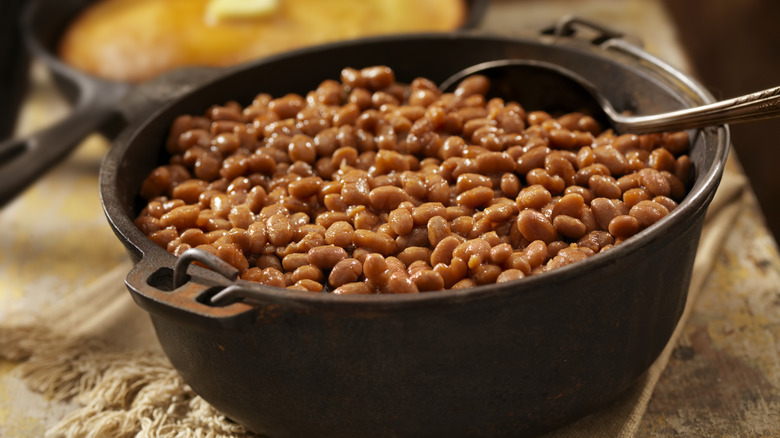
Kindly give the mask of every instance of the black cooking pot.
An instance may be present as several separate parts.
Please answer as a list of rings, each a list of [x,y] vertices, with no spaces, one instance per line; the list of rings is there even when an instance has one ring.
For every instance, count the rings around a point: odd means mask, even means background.
[[[467,65],[498,58],[529,58],[555,63],[576,71],[602,89],[618,109],[642,114],[711,102],[711,96],[691,80],[619,38],[602,38],[600,44],[562,36],[523,39],[470,35],[415,35],[333,44],[280,55],[239,68],[176,99],[138,127],[123,132],[101,166],[100,189],[107,218],[136,263],[126,280],[131,295],[150,315],[164,351],[189,385],[206,400],[232,419],[270,437],[520,436],[542,432],[569,422],[612,401],[634,383],[665,347],[683,310],[705,212],[719,183],[728,151],[728,130],[724,127],[691,132],[695,181],[687,198],[669,216],[611,250],[566,267],[513,282],[452,291],[398,296],[343,296],[291,291],[231,280],[205,268],[178,259],[148,240],[131,222],[142,206],[138,194],[143,178],[166,157],[164,142],[170,124],[178,114],[201,114],[211,105],[233,100],[246,104],[260,91],[277,96],[314,89],[325,78],[338,78],[341,68],[384,64],[393,68],[400,82],[423,76],[438,82]],[[214,306],[209,302],[217,292],[234,297]]]
[[[165,100],[221,73],[226,69],[215,68],[187,68],[174,70],[144,83],[143,87],[128,83],[102,79],[80,71],[62,62],[57,55],[60,38],[69,23],[81,12],[97,0],[33,0],[26,7],[20,21],[21,36],[32,55],[47,67],[58,87],[73,105],[73,111],[65,118],[44,129],[24,138],[6,140],[0,143],[0,207],[7,203],[65,157],[90,133],[99,132],[112,139],[126,126],[146,117],[148,108],[160,106]],[[488,0],[466,0],[467,14],[461,29],[470,29],[479,24],[488,5]],[[13,14],[6,18],[15,20],[17,4],[8,11]],[[14,74],[22,74],[27,69],[15,71],[17,66],[12,65]],[[12,96],[21,96],[21,89],[15,90]],[[17,104],[9,105],[9,112],[16,109]]]

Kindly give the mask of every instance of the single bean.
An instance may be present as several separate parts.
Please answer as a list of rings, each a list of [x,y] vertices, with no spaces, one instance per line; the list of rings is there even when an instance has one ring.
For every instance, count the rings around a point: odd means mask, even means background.
[[[333,290],[333,293],[339,295],[359,295],[357,294],[365,295],[373,293],[370,287],[366,283],[362,282],[354,282],[352,283],[347,283],[340,286]]]
[[[627,161],[624,155],[618,151],[615,147],[610,145],[606,146],[600,146],[593,149],[597,163],[600,163],[605,165],[613,176],[620,176],[625,173],[627,166]]]
[[[400,261],[409,267],[413,263],[421,261],[429,264],[431,259],[432,251],[430,248],[424,247],[415,246],[411,247],[408,247],[402,250],[397,256]]]
[[[515,217],[518,213],[518,208],[516,204],[512,202],[500,202],[487,207],[484,211],[485,218],[491,222],[496,223],[506,222]]]
[[[648,164],[650,168],[660,171],[673,171],[676,164],[676,158],[670,151],[664,148],[656,148],[649,154]]]
[[[554,217],[553,224],[558,233],[570,239],[578,239],[584,236],[587,232],[587,227],[581,220],[567,215],[562,214]]]
[[[577,246],[564,248],[557,253],[547,264],[547,269],[555,269],[586,259],[588,255]]]
[[[394,253],[396,249],[396,243],[394,239],[385,234],[363,229],[359,229],[355,231],[354,242],[355,245],[369,249],[385,256],[388,256]]]
[[[307,259],[309,263],[321,269],[326,270],[331,269],[339,262],[347,258],[348,256],[347,252],[342,248],[334,245],[325,245],[312,248],[307,252]]]
[[[550,203],[552,199],[551,193],[544,186],[538,185],[531,185],[531,186],[523,188],[520,192],[517,199],[518,208],[521,211],[527,208],[531,209],[540,210],[546,205]]]
[[[668,196],[671,192],[671,186],[668,179],[663,174],[657,170],[647,168],[649,169],[644,169],[638,172],[638,176],[639,184],[649,192],[651,196]]]
[[[369,197],[372,207],[380,211],[391,211],[397,208],[399,204],[410,200],[409,195],[400,188],[392,186],[384,186],[373,189],[369,194]]]
[[[388,282],[391,273],[386,260],[382,255],[375,253],[369,253],[363,262],[363,273],[367,281],[368,281],[373,285],[377,287],[385,286]]]
[[[480,264],[471,270],[470,277],[477,285],[491,284],[496,283],[498,278],[504,270],[499,266],[492,264],[484,263],[486,264]]]
[[[414,227],[414,221],[411,213],[406,208],[397,208],[390,212],[388,218],[388,222],[396,235],[403,236],[409,234]]]
[[[416,285],[406,273],[402,271],[395,271],[390,275],[387,286],[388,292],[396,294],[418,293],[419,291]]]
[[[496,283],[503,283],[518,280],[526,276],[523,271],[516,269],[509,269],[501,272],[496,279]]]
[[[294,283],[294,287],[303,290],[310,292],[321,292],[323,289],[323,285],[319,282],[314,280],[308,279],[302,279]]]
[[[182,230],[196,226],[196,223],[200,209],[197,205],[182,205],[171,210],[160,217],[159,222],[160,227],[165,228],[170,227],[174,227],[178,230]]]
[[[437,246],[440,241],[447,237],[451,236],[451,232],[449,223],[443,216],[434,216],[427,222],[428,240],[432,248],[433,247]]]
[[[487,176],[479,174],[473,173],[466,173],[458,175],[456,186],[459,193],[462,193],[471,189],[478,187],[483,187],[492,188],[492,180]]]
[[[526,209],[520,212],[517,222],[517,227],[522,235],[529,241],[540,240],[546,243],[554,241],[557,237],[557,233],[556,229],[550,221],[543,214],[536,210],[530,209]]]
[[[529,244],[524,250],[524,253],[528,261],[532,268],[539,266],[545,263],[547,259],[548,252],[547,244],[543,241],[539,240],[535,240]]]
[[[330,225],[325,233],[325,242],[332,245],[344,248],[351,246],[354,240],[355,230],[349,222],[345,221],[337,221]]]
[[[302,280],[306,279],[318,282],[322,282],[324,278],[323,271],[317,267],[312,265],[304,265],[299,267],[292,272],[291,280],[296,283]]]
[[[501,243],[490,248],[489,259],[493,264],[500,265],[504,263],[509,259],[513,252],[512,246],[508,243]]]
[[[566,215],[575,218],[581,217],[583,209],[586,208],[585,201],[581,195],[574,193],[565,195],[556,201],[553,206],[551,216],[553,219],[559,215]]]
[[[216,255],[220,258],[233,266],[241,272],[245,271],[249,268],[248,261],[241,250],[239,246],[233,243],[221,243],[216,246],[217,251]]]
[[[322,186],[323,182],[321,178],[317,176],[303,178],[292,182],[288,186],[288,191],[290,195],[300,199],[304,199],[312,196],[318,193]]]
[[[502,264],[505,269],[514,269],[518,270],[522,272],[526,275],[530,275],[532,271],[532,268],[528,260],[527,254],[520,252],[513,252],[506,261]]]
[[[179,237],[178,233],[175,228],[166,228],[150,233],[148,236],[151,240],[159,246],[163,248],[167,248],[169,244],[175,240]]]
[[[291,272],[301,267],[309,264],[308,258],[307,254],[298,253],[294,253],[285,256],[282,260],[282,265],[285,271]]]
[[[621,201],[616,199],[602,198],[596,198],[590,203],[591,210],[599,227],[603,230],[608,229],[610,222],[616,217],[623,214],[627,214],[628,212]]]
[[[641,226],[639,220],[633,216],[627,214],[617,216],[610,221],[608,231],[614,236],[619,239],[625,239],[634,235],[640,230]]]
[[[274,245],[279,246],[287,245],[292,240],[293,234],[293,230],[288,217],[282,214],[274,214],[266,221],[266,228],[268,240]]]
[[[620,197],[622,193],[619,185],[613,177],[609,176],[594,175],[589,178],[588,187],[595,197],[602,197],[615,199]]]
[[[432,218],[437,217],[445,218],[447,213],[444,205],[439,202],[426,202],[414,208],[411,213],[414,225],[417,226],[426,226]]]
[[[680,155],[684,153],[688,150],[690,141],[688,133],[684,131],[678,131],[680,132],[664,133],[662,139],[662,146],[673,154],[676,155]]]
[[[545,146],[539,146],[526,151],[517,161],[517,166],[516,171],[520,174],[528,174],[531,170],[544,167],[544,161],[546,157],[550,152],[549,148]]]
[[[668,197],[664,196],[657,196],[652,199],[653,201],[658,203],[665,207],[669,212],[671,212],[677,207],[677,203],[672,199]]]
[[[516,165],[514,159],[508,154],[504,152],[485,152],[478,155],[475,159],[476,166],[479,172],[483,174],[489,174],[511,172],[515,170]]]
[[[474,95],[484,95],[489,88],[490,82],[484,75],[473,75],[464,79],[458,84],[454,93],[457,97],[464,98]]]
[[[363,266],[361,262],[354,258],[345,258],[337,263],[332,269],[328,278],[329,284],[334,287],[339,287],[349,283],[357,282],[360,277],[363,273]]]
[[[632,207],[629,213],[629,215],[637,219],[641,228],[645,228],[653,224],[658,221],[669,213],[668,209],[661,204],[657,202],[649,200],[641,201]]]
[[[460,194],[457,196],[456,201],[458,205],[474,208],[485,206],[493,199],[493,190],[486,187],[476,187]]]
[[[485,217],[482,217],[474,222],[473,227],[466,237],[472,239],[479,237],[488,232],[492,230],[493,224],[490,220]]]
[[[460,245],[460,241],[454,237],[450,236],[441,240],[435,247],[431,253],[431,265],[444,264],[450,264],[452,260],[454,250]]]
[[[370,230],[375,228],[379,222],[379,217],[374,213],[364,208],[355,212],[349,216],[355,229]]]
[[[305,106],[305,101],[300,95],[294,94],[288,94],[283,97],[270,101],[267,108],[278,115],[280,119],[285,119],[293,117]]]
[[[439,272],[435,271],[430,268],[418,270],[409,276],[410,278],[420,292],[438,291],[444,289],[444,280]]]
[[[589,189],[576,185],[569,185],[564,191],[564,196],[571,194],[576,194],[582,197],[585,204],[590,204],[594,197],[593,193]]]
[[[386,66],[373,66],[371,67],[367,67],[360,70],[360,76],[362,77],[365,84],[365,88],[374,91],[385,89],[395,82],[395,76],[393,70]]]
[[[282,264],[280,259],[276,255],[272,254],[261,254],[257,259],[256,264],[255,262],[256,267],[263,269],[268,268],[273,268],[280,271],[283,270]]]
[[[515,198],[519,193],[521,186],[520,182],[517,176],[513,173],[506,173],[502,175],[500,182],[500,188],[504,195],[511,198]]]
[[[624,192],[622,198],[625,205],[630,208],[642,201],[646,201],[652,198],[651,194],[644,188],[635,188]]]

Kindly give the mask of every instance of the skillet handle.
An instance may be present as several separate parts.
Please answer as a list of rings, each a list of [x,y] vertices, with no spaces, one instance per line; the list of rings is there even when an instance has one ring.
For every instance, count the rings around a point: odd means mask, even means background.
[[[83,101],[64,119],[47,128],[32,134],[25,138],[7,140],[0,144],[0,209],[70,153],[86,136],[120,115],[110,104],[96,104],[92,101]]]
[[[137,305],[152,315],[176,322],[180,324],[206,330],[240,330],[253,324],[257,314],[257,307],[241,302],[235,302],[224,305],[212,305],[208,304],[211,297],[231,286],[225,282],[232,278],[221,278],[210,271],[206,271],[205,275],[189,275],[186,269],[194,262],[209,263],[213,261],[199,257],[200,254],[184,254],[177,258],[176,269],[167,268],[153,257],[143,257],[126,276],[126,285]],[[204,252],[199,250],[189,250],[196,252]]]

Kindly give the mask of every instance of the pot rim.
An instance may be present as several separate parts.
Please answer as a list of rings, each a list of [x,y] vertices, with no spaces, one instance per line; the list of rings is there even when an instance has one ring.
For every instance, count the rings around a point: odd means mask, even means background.
[[[723,173],[730,143],[728,125],[706,128],[715,131],[718,141],[711,166],[702,174],[697,174],[693,187],[676,209],[661,220],[606,252],[596,254],[584,260],[547,272],[507,283],[482,285],[469,288],[430,293],[406,294],[338,295],[290,290],[246,282],[240,282],[255,293],[258,300],[278,303],[282,302],[307,307],[347,308],[373,310],[388,310],[431,305],[454,304],[509,294],[524,294],[528,298],[536,296],[538,282],[564,284],[588,272],[609,264],[619,263],[622,257],[654,242],[656,238],[672,231],[683,224],[688,215],[703,214],[713,197]],[[118,137],[105,157],[100,170],[100,196],[104,211],[113,230],[137,260],[152,259],[158,268],[167,267],[172,268],[178,258],[155,244],[137,229],[119,201],[116,176],[124,154],[140,132],[175,103],[233,75],[281,60],[323,50],[382,42],[396,42],[441,39],[459,40],[466,39],[545,44],[552,46],[572,46],[561,39],[546,40],[542,38],[518,37],[459,32],[440,32],[370,37],[324,44],[281,53],[229,69],[215,78],[166,103],[152,114],[142,123],[128,128]],[[704,104],[716,101],[698,82],[671,66],[635,47],[633,52],[643,54],[641,67],[673,83],[676,90]],[[213,278],[213,271],[194,265],[193,270],[204,276]],[[608,57],[609,53],[601,49],[599,56]],[[593,50],[594,46],[582,46],[583,50]],[[232,283],[224,279],[225,286]]]

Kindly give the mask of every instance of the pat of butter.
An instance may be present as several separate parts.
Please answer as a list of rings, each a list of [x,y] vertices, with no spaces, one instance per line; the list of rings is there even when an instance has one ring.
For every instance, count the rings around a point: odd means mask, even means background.
[[[206,14],[206,20],[210,23],[216,23],[227,20],[236,19],[244,19],[261,18],[272,14],[278,10],[279,6],[279,0],[210,0],[207,7]]]

